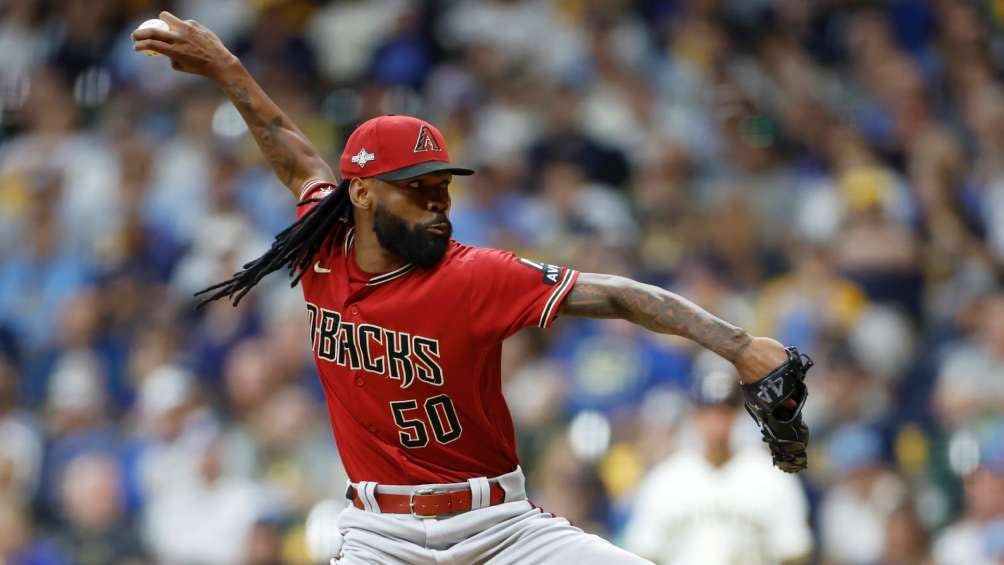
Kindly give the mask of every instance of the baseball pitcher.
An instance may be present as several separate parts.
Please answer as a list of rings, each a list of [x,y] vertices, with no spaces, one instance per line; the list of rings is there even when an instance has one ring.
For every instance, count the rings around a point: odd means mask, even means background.
[[[175,70],[206,76],[218,84],[237,108],[276,174],[298,201],[296,222],[278,235],[269,251],[229,279],[202,292],[205,301],[228,297],[235,305],[263,276],[283,268],[302,287],[310,322],[309,333],[317,370],[325,390],[334,436],[351,483],[346,494],[351,503],[338,520],[344,539],[337,563],[643,563],[647,562],[534,506],[526,499],[523,476],[516,457],[513,425],[501,392],[500,359],[502,341],[525,326],[550,327],[558,315],[626,319],[657,332],[685,336],[733,362],[742,380],[750,413],[755,417],[779,467],[791,473],[804,468],[808,434],[800,415],[806,392],[802,356],[771,339],[752,336],[673,293],[621,277],[586,273],[520,258],[506,251],[465,246],[451,239],[449,186],[453,176],[475,172],[451,163],[444,137],[431,123],[409,116],[380,116],[361,124],[346,141],[337,177],[304,136],[209,29],[163,11],[169,30],[145,28],[133,33],[136,51],[149,50],[168,56]]]

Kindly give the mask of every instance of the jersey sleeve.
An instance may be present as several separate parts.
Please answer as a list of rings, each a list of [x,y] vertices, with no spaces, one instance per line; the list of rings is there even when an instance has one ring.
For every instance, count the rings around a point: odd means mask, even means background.
[[[550,327],[558,312],[560,305],[575,284],[579,273],[572,269],[537,262],[521,258],[510,252],[491,249],[476,249],[472,269],[472,279],[470,301],[470,314],[474,319],[474,331],[479,336],[504,339],[524,327],[533,326],[544,328]]]
[[[305,182],[299,193],[300,194],[296,210],[296,219],[299,220],[317,204],[319,199],[336,187],[336,184],[329,181],[325,181],[317,179],[312,179]]]

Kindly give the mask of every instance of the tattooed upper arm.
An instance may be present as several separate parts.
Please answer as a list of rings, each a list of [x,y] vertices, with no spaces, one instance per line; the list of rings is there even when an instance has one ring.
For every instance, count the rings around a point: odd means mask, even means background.
[[[560,306],[559,314],[570,316],[597,318],[621,318],[627,313],[622,306],[616,293],[622,292],[625,286],[635,282],[625,278],[612,275],[585,273],[580,274],[574,286]]]
[[[658,287],[640,283],[620,276],[582,273],[571,291],[562,303],[559,312],[564,315],[597,318],[618,318],[628,320],[655,332],[682,336],[695,341],[729,360],[735,359],[748,345],[751,338],[743,329],[720,319],[684,297]]]

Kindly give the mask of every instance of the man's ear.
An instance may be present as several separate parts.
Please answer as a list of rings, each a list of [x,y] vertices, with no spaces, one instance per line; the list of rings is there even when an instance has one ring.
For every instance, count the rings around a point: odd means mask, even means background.
[[[373,203],[372,187],[370,182],[360,178],[355,178],[350,181],[349,190],[350,199],[355,207],[363,209],[369,209]]]

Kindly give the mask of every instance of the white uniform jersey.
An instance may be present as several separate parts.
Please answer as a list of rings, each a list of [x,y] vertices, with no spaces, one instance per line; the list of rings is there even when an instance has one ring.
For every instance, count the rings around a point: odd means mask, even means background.
[[[625,545],[633,552],[663,564],[746,565],[766,565],[806,556],[812,549],[812,535],[808,525],[808,505],[803,491],[797,479],[774,468],[768,455],[759,448],[745,448],[720,467],[715,469],[697,450],[683,449],[653,469],[643,482],[637,494],[635,509],[626,532]]]

